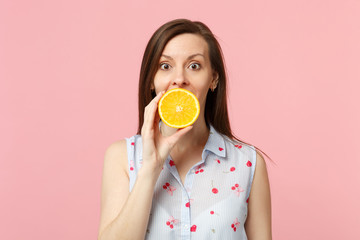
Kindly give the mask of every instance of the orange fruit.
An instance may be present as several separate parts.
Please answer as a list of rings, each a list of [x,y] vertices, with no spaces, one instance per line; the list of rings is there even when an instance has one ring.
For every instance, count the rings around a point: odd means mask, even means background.
[[[173,128],[184,128],[193,124],[197,119],[199,115],[200,111],[200,105],[198,100],[195,95],[191,92],[187,90],[180,88],[176,88],[168,91],[162,96],[158,104],[158,110],[160,117],[165,124]]]

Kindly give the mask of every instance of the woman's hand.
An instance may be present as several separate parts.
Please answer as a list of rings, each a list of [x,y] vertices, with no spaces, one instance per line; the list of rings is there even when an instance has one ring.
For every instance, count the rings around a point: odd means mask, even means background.
[[[147,166],[155,170],[161,170],[165,161],[171,150],[175,145],[181,137],[191,130],[192,126],[177,130],[175,134],[165,137],[160,133],[159,124],[160,117],[157,110],[158,108],[158,103],[165,91],[161,91],[145,108],[144,115],[144,123],[142,127],[141,132],[143,148],[143,166]]]

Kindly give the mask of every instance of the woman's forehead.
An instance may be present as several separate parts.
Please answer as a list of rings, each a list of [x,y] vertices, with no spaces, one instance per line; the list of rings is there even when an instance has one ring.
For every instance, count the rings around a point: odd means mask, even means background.
[[[205,57],[206,59],[208,51],[208,46],[206,41],[200,36],[199,35],[186,33],[187,34],[184,34],[178,35],[171,39],[166,45],[162,53],[162,55],[168,56],[172,58],[185,57],[192,56],[192,55],[201,57],[201,55]]]

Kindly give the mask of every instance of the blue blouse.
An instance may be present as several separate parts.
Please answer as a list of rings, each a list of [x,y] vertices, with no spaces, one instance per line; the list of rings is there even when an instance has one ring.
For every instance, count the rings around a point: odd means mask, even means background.
[[[146,235],[146,239],[222,239],[231,240],[248,239],[244,227],[248,210],[247,205],[253,179],[256,163],[256,152],[254,147],[246,144],[236,142],[220,134],[211,126],[209,137],[202,153],[202,160],[194,165],[188,172],[183,184],[176,169],[176,165],[169,154],[155,187],[150,216]],[[126,139],[127,145],[130,186],[130,192],[134,185],[137,174],[142,164],[142,140],[139,134]]]

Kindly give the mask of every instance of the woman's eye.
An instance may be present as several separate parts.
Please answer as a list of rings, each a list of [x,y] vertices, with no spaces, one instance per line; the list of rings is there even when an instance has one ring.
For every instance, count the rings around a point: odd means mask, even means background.
[[[196,63],[194,63],[190,65],[190,67],[192,70],[196,70],[200,69],[200,64]]]
[[[170,65],[166,63],[162,63],[161,65],[160,63],[160,67],[162,70],[166,70],[170,69]]]

